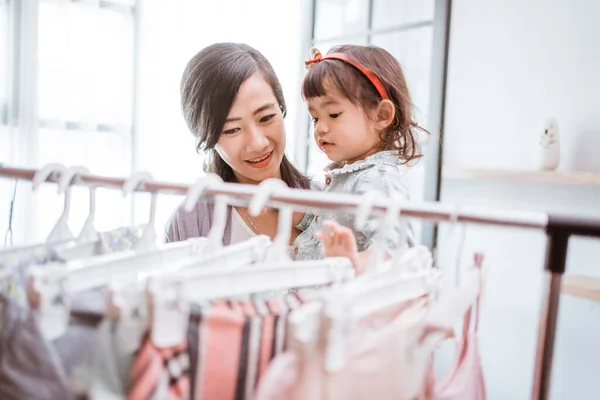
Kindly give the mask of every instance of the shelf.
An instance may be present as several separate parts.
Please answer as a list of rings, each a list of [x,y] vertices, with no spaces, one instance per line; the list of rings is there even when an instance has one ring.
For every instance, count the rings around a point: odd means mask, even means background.
[[[600,186],[600,172],[566,171],[536,171],[522,170],[478,169],[458,167],[444,167],[442,173],[442,179],[473,180],[493,180],[519,182],[540,183],[570,185]]]
[[[595,301],[600,301],[600,278],[594,278],[577,275],[564,275],[562,282],[561,293],[576,297],[589,299]]]

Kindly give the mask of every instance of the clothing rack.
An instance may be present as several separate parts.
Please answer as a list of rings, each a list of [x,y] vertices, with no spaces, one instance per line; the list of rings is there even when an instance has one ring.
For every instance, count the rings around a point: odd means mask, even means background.
[[[554,346],[562,278],[565,271],[569,238],[574,235],[579,236],[600,237],[600,219],[532,212],[510,211],[452,206],[439,203],[411,203],[402,206],[398,213],[404,217],[413,218],[435,222],[469,223],[543,230],[547,236],[547,247],[544,268],[546,274],[539,322],[532,399],[548,399],[549,395]],[[355,195],[324,193],[315,191],[294,189],[272,193],[268,205],[275,207],[285,205],[299,210],[312,209],[354,212],[361,202],[361,197]],[[232,183],[220,183],[206,188],[203,196],[210,197],[221,195],[228,195],[232,205],[246,206],[256,190],[257,186]],[[79,174],[73,180],[72,185],[122,189],[127,179],[87,174]],[[155,193],[186,195],[189,185],[178,183],[154,181],[145,181],[135,190]],[[0,176],[23,180],[32,180],[38,170],[4,166],[0,165]],[[386,212],[386,203],[384,199],[375,201],[372,212],[380,215]],[[48,177],[47,182],[58,182],[61,174],[57,171]]]

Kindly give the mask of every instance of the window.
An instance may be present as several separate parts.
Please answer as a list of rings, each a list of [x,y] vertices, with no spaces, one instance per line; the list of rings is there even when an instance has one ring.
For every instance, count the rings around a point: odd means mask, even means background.
[[[133,75],[133,15],[130,8],[93,7],[87,4],[42,1],[39,5],[38,53],[39,117],[41,126],[56,127],[60,126],[69,130],[79,130],[86,127],[88,130],[126,134],[131,130]]]
[[[83,165],[96,174],[118,176],[124,176],[131,171],[131,152],[134,76],[134,24],[132,3],[128,1],[102,2],[95,4],[72,2],[40,1],[38,13],[38,109],[39,127],[35,152],[38,167],[56,161],[67,166]],[[98,191],[96,229],[107,230],[124,224],[128,215],[121,193],[113,190]],[[41,237],[49,232],[57,218],[62,206],[62,199],[52,193],[56,188],[49,186],[40,189],[40,194],[35,194],[39,212],[36,227]],[[82,224],[88,212],[85,190],[74,190],[71,215],[71,221]],[[56,212],[42,211],[46,210],[50,208]],[[78,232],[79,227],[75,227],[74,232]]]
[[[9,52],[10,46],[9,15],[8,0],[0,0],[0,162],[4,161],[6,162],[10,161],[10,150],[11,146],[10,133],[8,129],[8,111],[9,89],[10,54]]]
[[[135,0],[102,0],[93,2],[69,0],[0,0],[0,162],[5,160],[15,165],[39,168],[48,163],[60,163],[66,166],[83,165],[95,174],[125,176],[132,170],[132,141],[133,129]],[[44,240],[62,212],[63,198],[56,195],[56,185],[43,185],[36,194],[31,192],[30,184],[20,183],[15,209],[15,243]],[[113,190],[99,190],[97,196],[96,229],[107,230],[127,223],[131,216],[130,207],[122,198],[122,194]],[[70,220],[75,235],[88,214],[87,190],[81,188],[73,189]]]

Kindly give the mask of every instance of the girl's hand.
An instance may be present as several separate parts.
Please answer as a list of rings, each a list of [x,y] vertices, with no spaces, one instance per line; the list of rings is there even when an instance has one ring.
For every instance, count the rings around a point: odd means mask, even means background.
[[[331,232],[321,231],[317,232],[315,236],[323,243],[325,257],[346,257],[350,259],[353,264],[357,275],[362,272],[362,265],[357,248],[355,234],[349,228],[339,225],[337,222],[330,220],[323,221],[323,226]]]

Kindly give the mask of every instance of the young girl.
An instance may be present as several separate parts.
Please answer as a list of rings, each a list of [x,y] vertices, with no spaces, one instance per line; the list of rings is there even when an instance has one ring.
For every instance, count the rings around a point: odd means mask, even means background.
[[[408,199],[408,194],[402,179],[410,166],[420,155],[416,130],[427,132],[413,120],[411,97],[399,62],[388,52],[376,46],[343,45],[335,47],[324,56],[317,50],[313,50],[313,57],[305,63],[309,69],[302,86],[302,92],[314,125],[314,138],[320,148],[333,163],[325,168],[325,191],[356,194],[377,191],[388,197],[397,196]],[[352,260],[358,273],[364,272],[381,217],[371,217],[361,231],[354,230],[354,215],[324,214],[316,215],[307,213],[301,225],[306,229],[295,241],[296,260],[317,259],[326,256],[347,256]],[[403,236],[399,220],[392,235],[386,237],[386,248],[388,256],[398,246],[402,237],[407,237],[410,246],[413,242],[410,234]]]

